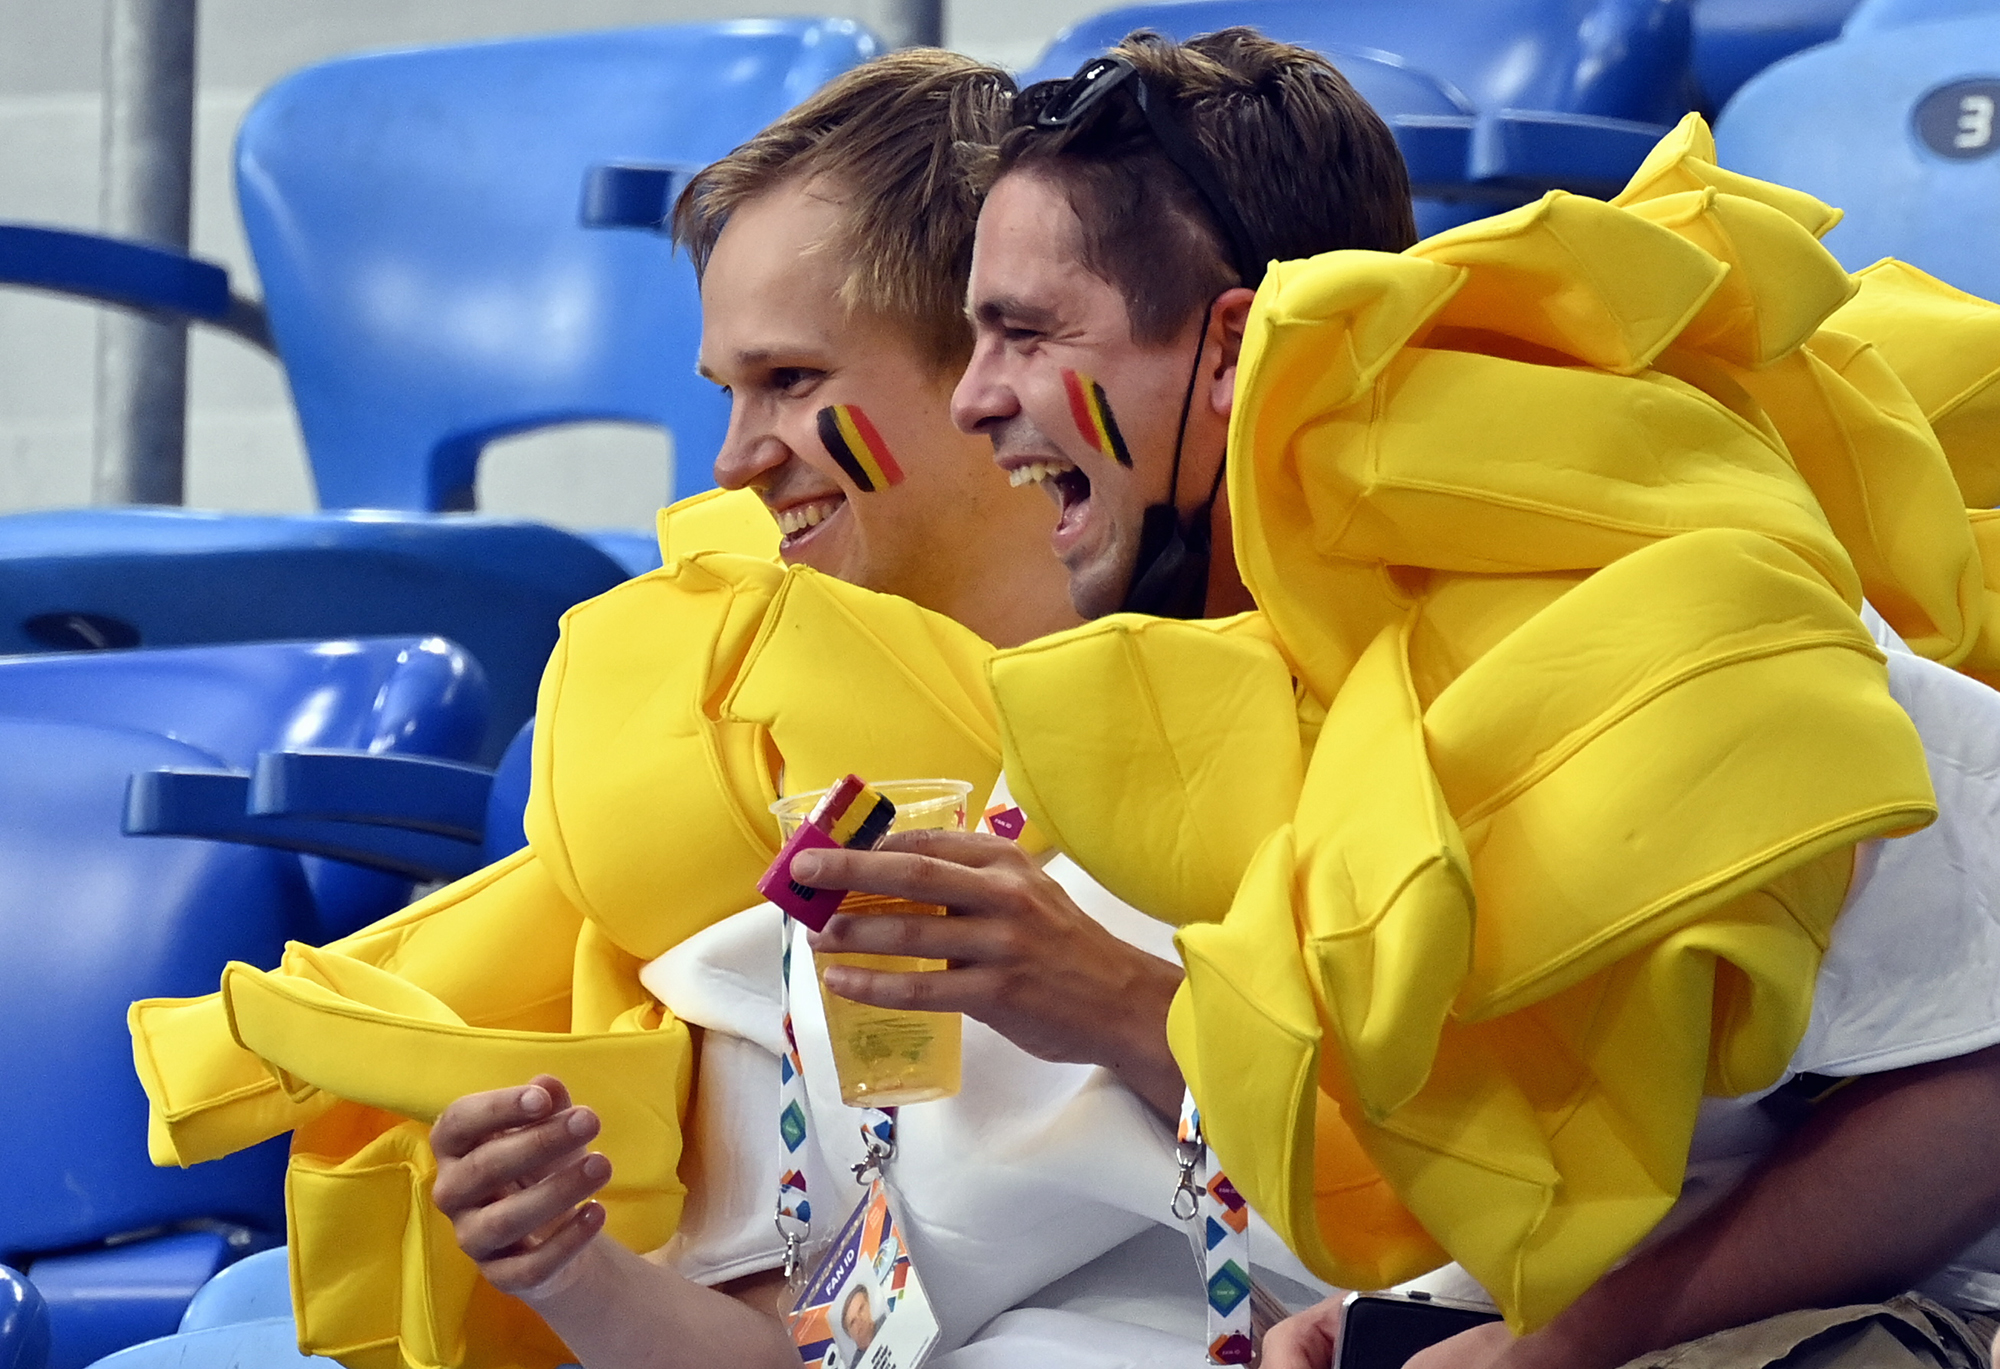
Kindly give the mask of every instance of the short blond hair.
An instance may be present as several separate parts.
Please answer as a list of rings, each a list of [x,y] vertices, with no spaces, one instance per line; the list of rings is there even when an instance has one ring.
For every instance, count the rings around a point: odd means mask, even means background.
[[[940,371],[965,364],[973,342],[963,303],[980,200],[967,174],[973,157],[993,146],[1006,126],[1015,86],[1011,76],[997,68],[937,48],[900,50],[848,71],[736,150],[696,174],[679,197],[672,218],[673,236],[702,274],[732,211],[787,182],[821,180],[843,198],[845,211],[834,247],[848,262],[841,303],[900,324]]]

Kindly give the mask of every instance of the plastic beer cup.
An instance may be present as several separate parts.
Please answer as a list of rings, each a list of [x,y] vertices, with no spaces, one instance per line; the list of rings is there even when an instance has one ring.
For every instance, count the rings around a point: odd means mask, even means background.
[[[850,1106],[892,1107],[952,1096],[960,1090],[962,1018],[960,1014],[891,1010],[858,1003],[828,992],[824,977],[825,966],[835,964],[902,972],[942,970],[945,961],[891,955],[815,953],[815,967],[843,1101]],[[869,782],[896,807],[891,833],[918,830],[966,831],[970,783],[946,778]],[[906,914],[945,915],[943,906],[861,893],[849,893],[838,909],[844,915]],[[770,807],[788,840],[825,790],[788,796]]]

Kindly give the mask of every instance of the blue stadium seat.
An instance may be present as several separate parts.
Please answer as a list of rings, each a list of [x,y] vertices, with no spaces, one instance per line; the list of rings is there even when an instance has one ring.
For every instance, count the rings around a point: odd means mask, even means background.
[[[677,498],[704,488],[728,418],[726,400],[692,373],[700,329],[694,272],[659,233],[603,231],[598,225],[657,227],[680,176],[727,152],[825,82],[879,50],[871,33],[846,19],[781,19],[591,32],[346,57],[300,71],[269,89],[245,118],[237,148],[238,195],[273,331],[290,379],[323,507],[467,509],[479,452],[494,437],[583,419],[630,421],[664,426],[674,434]],[[650,208],[604,190],[651,186]]]
[[[483,737],[463,758],[491,766],[533,710],[540,677],[565,609],[623,582],[624,570],[582,540],[541,524],[397,514],[243,516],[154,509],[99,509],[0,514],[0,654],[136,645],[173,646],[243,641],[441,634],[470,652],[484,670],[491,700]]]
[[[1838,37],[1857,0],[1696,0],[1693,15],[1693,63],[1703,109],[1713,117],[1748,79],[1779,60]]]
[[[338,1360],[299,1354],[294,1322],[288,1312],[284,1317],[262,1319],[196,1330],[134,1345],[97,1361],[93,1369],[340,1369]]]
[[[34,1285],[16,1270],[0,1265],[0,1369],[45,1369],[49,1347],[49,1329],[45,1302]]]
[[[262,752],[281,749],[338,748],[463,759],[475,753],[485,732],[486,688],[481,670],[464,650],[437,637],[258,644],[0,657],[0,715],[103,724],[154,732],[208,752],[230,769],[249,772]]]
[[[482,864],[491,863],[527,845],[523,821],[530,785],[535,721],[530,717],[510,745],[495,772],[488,800],[482,850]]]
[[[686,174],[735,147],[829,79],[881,51],[872,33],[849,20],[795,18],[610,30],[410,50],[334,60],[296,73],[269,89],[244,119],[236,151],[239,205],[268,299],[261,303],[233,296],[224,268],[152,246],[42,225],[0,224],[0,284],[47,290],[224,329],[282,358],[295,399],[322,508],[469,510],[477,457],[493,438],[578,421],[630,421],[663,427],[675,436],[675,498],[705,489],[727,420],[726,400],[692,373],[700,329],[694,272],[658,231]],[[613,559],[647,568],[658,563],[644,541],[614,532],[603,543]]]
[[[284,1140],[186,1171],[155,1169],[145,1156],[146,1102],[133,1071],[124,1009],[133,998],[207,993],[228,959],[274,965],[286,939],[314,939],[318,920],[296,857],[280,852],[199,841],[135,841],[119,833],[128,779],[136,771],[162,767],[217,768],[223,759],[211,751],[133,728],[0,715],[0,1066],[9,1095],[32,1099],[49,1125],[0,1131],[0,1173],[6,1173],[7,1200],[0,1204],[0,1259],[24,1269],[48,1301],[53,1369],[74,1369],[117,1347],[173,1330],[181,1315],[177,1290],[190,1295],[222,1262],[280,1238]]]
[[[1556,187],[1594,194],[1615,193],[1669,125],[1691,107],[1689,0],[1453,0],[1425,5],[1398,0],[1192,0],[1131,6],[1096,15],[1060,34],[1023,80],[1061,78],[1138,27],[1183,39],[1238,23],[1327,54],[1389,121],[1410,163],[1418,197],[1470,201],[1483,213]],[[1414,73],[1442,92],[1456,113],[1407,104],[1409,84],[1395,89],[1368,61]],[[1463,159],[1440,165],[1434,141],[1440,128],[1457,128]],[[1444,223],[1420,213],[1432,230]]]
[[[289,1323],[292,1313],[286,1248],[281,1246],[256,1253],[219,1272],[192,1297],[177,1328],[181,1334],[223,1326],[282,1318]]]
[[[270,1233],[231,1228],[177,1231],[120,1245],[44,1257],[34,1261],[30,1277],[48,1305],[51,1322],[50,1369],[78,1369],[128,1345],[171,1333],[195,1293],[246,1249],[254,1249],[278,1238]]]
[[[1930,23],[1965,18],[1989,17],[2000,11],[1994,0],[1862,0],[1854,9],[1843,30],[1843,36],[1848,37],[1921,23]]]
[[[409,800],[411,787],[382,772],[398,761],[457,771],[447,763],[475,754],[484,732],[487,706],[484,676],[464,650],[437,638],[267,644],[0,657],[0,715],[123,726],[167,736],[212,754],[234,778],[236,818],[242,823],[252,779],[266,753],[313,748],[323,754],[352,755],[378,767],[368,794],[349,801],[375,814]],[[413,878],[431,879],[441,872],[384,873],[379,862],[365,867],[308,858],[303,867],[320,917],[319,939],[330,939],[386,915],[407,901]],[[478,816],[470,839],[476,843],[483,831],[488,771],[473,771],[479,778]],[[155,826],[182,835],[214,835],[184,824]],[[279,841],[281,849],[313,849]]]
[[[1864,24],[1859,10],[1841,39],[1779,63],[1747,83],[1722,114],[1715,132],[1722,162],[1735,170],[1800,188],[1844,209],[1847,217],[1824,238],[1827,246],[1850,270],[1896,255],[1974,295],[2000,298],[2000,260],[1992,225],[2000,219],[2000,12],[1989,6],[1983,16],[1885,26]]]

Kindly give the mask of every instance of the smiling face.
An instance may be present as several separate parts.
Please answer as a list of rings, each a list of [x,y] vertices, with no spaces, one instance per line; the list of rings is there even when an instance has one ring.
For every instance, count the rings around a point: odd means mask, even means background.
[[[962,429],[990,437],[993,461],[1017,483],[1041,485],[1059,511],[1050,543],[1068,574],[1071,602],[1086,619],[1118,610],[1133,579],[1145,507],[1168,499],[1176,431],[1193,368],[1197,377],[1183,445],[1178,504],[1191,510],[1204,499],[1222,459],[1234,382],[1234,344],[1251,292],[1241,289],[1224,293],[1206,332],[1198,313],[1170,338],[1156,345],[1134,341],[1124,297],[1083,261],[1080,222],[1060,186],[1030,171],[1016,171],[994,184],[979,218],[968,294],[976,336],[974,355],[953,396],[953,417]]]
[[[956,430],[949,412],[955,369],[923,354],[904,328],[840,302],[847,263],[825,244],[838,238],[842,206],[822,183],[787,182],[737,208],[718,238],[703,277],[701,372],[730,392],[733,414],[714,472],[719,486],[754,489],[779,522],[782,558],[866,587],[900,595],[958,620],[997,645],[1013,645],[1076,621],[1064,600],[1062,569],[1048,556],[1046,539],[1053,517],[1043,501],[1010,486],[979,441]]]

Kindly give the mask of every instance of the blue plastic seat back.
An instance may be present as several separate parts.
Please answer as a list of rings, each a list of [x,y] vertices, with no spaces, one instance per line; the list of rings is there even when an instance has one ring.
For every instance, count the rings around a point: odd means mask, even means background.
[[[216,768],[221,758],[183,743],[131,729],[0,716],[0,1053],[9,1095],[29,1101],[47,1124],[0,1129],[0,1172],[6,1175],[7,1202],[0,1203],[0,1259],[76,1246],[177,1221],[209,1218],[282,1231],[283,1140],[187,1170],[153,1168],[147,1159],[147,1104],[135,1074],[124,1015],[134,998],[210,993],[227,960],[275,965],[285,940],[311,936],[315,914],[296,858],[284,853],[218,842],[127,839],[121,831],[128,777],[155,767]]]
[[[135,1240],[36,1259],[27,1273],[46,1301],[51,1341],[48,1369],[81,1369],[122,1348],[174,1334],[193,1298],[233,1267],[230,1262],[243,1252],[231,1242],[257,1239],[242,1228],[207,1228],[172,1231]]]
[[[1693,63],[1704,109],[1719,111],[1747,80],[1775,62],[1810,47],[1836,39],[1856,6],[1856,0],[1696,0],[1693,16]]]
[[[219,758],[230,769],[249,772],[264,751],[333,748],[464,760],[477,753],[484,739],[488,704],[484,673],[465,650],[435,637],[76,652],[0,657],[0,715],[125,726],[174,738]],[[412,888],[409,878],[307,856],[301,861],[326,938],[374,921],[406,903]]]
[[[488,864],[527,845],[523,819],[531,782],[534,732],[534,719],[530,718],[521,728],[497,767],[488,799],[482,856]]]
[[[590,32],[342,58],[297,72],[268,90],[243,121],[237,148],[238,196],[324,508],[466,508],[478,453],[489,439],[580,419],[657,423],[674,434],[676,497],[704,489],[728,419],[725,399],[693,373],[700,329],[693,268],[660,234],[586,227],[580,219],[587,175],[602,165],[672,166],[689,172],[728,152],[832,77],[876,53],[877,40],[850,20],[784,19]]]
[[[267,1319],[193,1331],[135,1345],[96,1361],[97,1369],[254,1369],[338,1369],[339,1360],[299,1354],[294,1321],[289,1317]]]
[[[265,750],[336,748],[466,759],[476,753],[486,731],[487,693],[483,672],[466,651],[442,639],[432,637],[240,644],[0,657],[0,715],[121,726],[171,737],[215,756],[231,769],[248,771]]]
[[[1858,32],[1775,65],[1748,83],[1725,110],[1715,130],[1721,162],[1732,169],[1809,191],[1847,214],[1823,241],[1850,271],[1893,255],[1978,296],[2000,298],[2000,262],[1991,225],[2000,220],[2000,12],[1988,16]]]
[[[1842,36],[1854,36],[1917,24],[1939,22],[1965,18],[1990,17],[2000,10],[1993,0],[1861,0],[1847,21]]]
[[[47,1314],[42,1298],[32,1283],[15,1270],[0,1265],[0,1369],[43,1369],[48,1357],[49,1331]]]
[[[529,715],[564,610],[623,582],[623,570],[584,540],[543,524],[401,515],[226,516],[179,510],[89,509],[0,515],[0,655],[99,645],[178,646],[233,642],[436,634],[466,648],[484,669],[490,698],[485,731],[468,758],[491,766]]]
[[[251,1255],[227,1267],[203,1285],[191,1299],[177,1328],[185,1333],[223,1326],[292,1316],[287,1247],[280,1246]]]
[[[1689,16],[1687,0],[1443,0],[1419,5],[1400,0],[1194,0],[1124,7],[1091,17],[1060,34],[1022,81],[1062,77],[1136,28],[1150,28],[1181,40],[1236,24],[1254,26],[1266,36],[1325,52],[1341,47],[1379,50],[1431,74],[1485,113],[1514,108],[1670,124],[1686,110]]]

